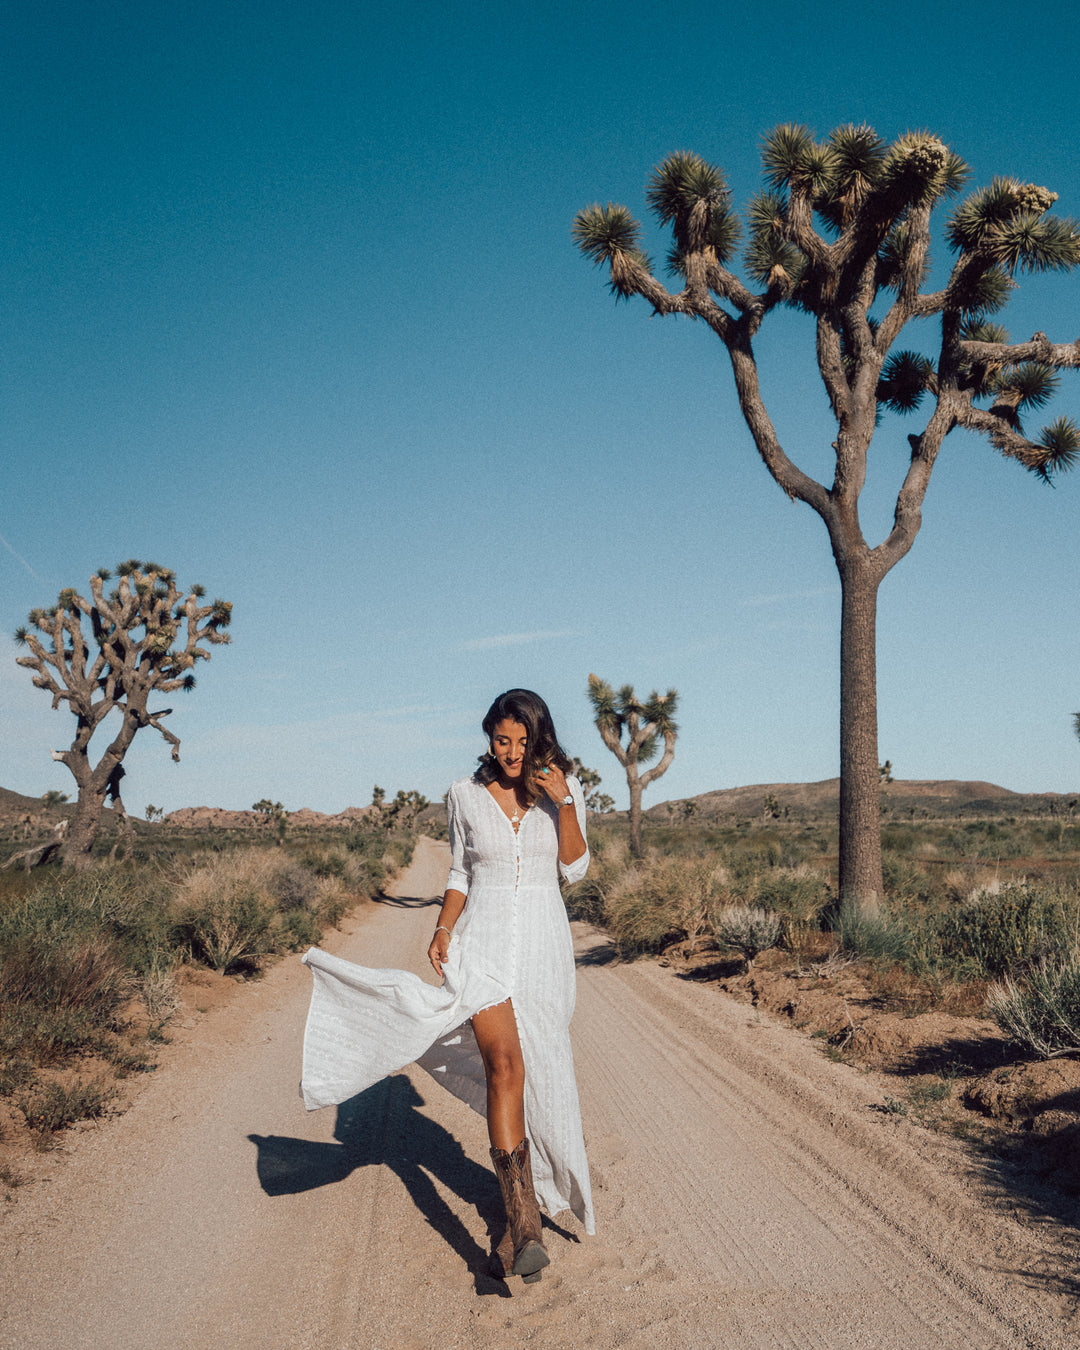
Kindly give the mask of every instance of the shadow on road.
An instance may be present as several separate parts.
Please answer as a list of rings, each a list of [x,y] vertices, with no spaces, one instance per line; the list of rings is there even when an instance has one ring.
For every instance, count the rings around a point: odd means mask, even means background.
[[[394,907],[406,909],[414,909],[433,906],[441,906],[443,897],[407,897],[389,896],[383,892],[372,898],[374,903]]]
[[[288,1137],[248,1135],[257,1148],[257,1175],[263,1191],[270,1196],[295,1194],[344,1181],[355,1169],[384,1164],[398,1176],[424,1218],[459,1255],[473,1277],[477,1293],[511,1297],[505,1283],[487,1274],[488,1251],[481,1247],[437,1192],[432,1176],[476,1210],[491,1235],[500,1231],[501,1201],[494,1173],[472,1161],[450,1133],[417,1110],[425,1101],[405,1075],[392,1075],[337,1107],[335,1144]],[[576,1237],[545,1216],[544,1225],[568,1240],[577,1241]]]

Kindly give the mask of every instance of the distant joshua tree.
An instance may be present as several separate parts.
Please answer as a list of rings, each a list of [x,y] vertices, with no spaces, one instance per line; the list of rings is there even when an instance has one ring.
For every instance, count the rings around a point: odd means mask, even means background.
[[[77,719],[76,737],[67,751],[51,751],[54,759],[67,765],[79,788],[76,809],[63,849],[64,866],[88,867],[106,799],[111,797],[130,836],[131,828],[119,793],[123,759],[139,729],[153,726],[172,747],[172,759],[178,762],[180,739],[160,723],[173,709],[147,707],[152,695],[195,688],[194,664],[211,656],[205,645],[229,643],[230,603],[220,600],[201,605],[204,589],[196,585],[185,595],[176,586],[175,572],[155,564],[130,560],[118,566],[118,586],[106,596],[105,585],[112,573],[103,568],[90,578],[90,599],[69,588],[62,591],[55,606],[30,612],[28,626],[16,630],[16,640],[29,648],[30,655],[17,658],[17,663],[35,672],[33,684],[51,694],[54,710],[64,702]],[[120,716],[109,725],[116,732],[96,765],[90,761],[90,742],[98,728],[112,713]]]
[[[42,805],[46,814],[50,814],[57,808],[69,800],[69,795],[62,793],[54,789],[48,791],[42,795],[41,799]]]
[[[377,785],[373,789],[372,802],[368,812],[367,823],[372,828],[409,830],[413,826],[418,816],[429,804],[428,800],[416,790],[399,790],[393,801],[387,803],[385,790]]]
[[[632,686],[624,685],[617,691],[594,674],[588,676],[588,695],[593,706],[595,723],[605,744],[623,766],[626,773],[630,799],[630,852],[635,859],[643,856],[641,798],[644,789],[665,773],[673,760],[678,729],[674,719],[678,696],[673,688],[662,697],[654,690],[645,702],[638,701]],[[646,764],[656,756],[662,739],[664,747],[663,755],[656,765],[643,774],[639,774],[639,766]]]
[[[587,809],[599,813],[609,813],[614,808],[614,800],[607,794],[598,792],[602,779],[598,772],[586,766],[575,756],[572,761],[572,774],[577,777],[583,789],[584,803]]]

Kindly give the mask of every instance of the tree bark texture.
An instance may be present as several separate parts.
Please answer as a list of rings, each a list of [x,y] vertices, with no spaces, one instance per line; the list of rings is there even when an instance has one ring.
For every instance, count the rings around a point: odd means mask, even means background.
[[[841,570],[842,600],[840,665],[840,762],[839,852],[840,899],[871,913],[880,907],[883,897],[880,821],[876,686],[876,608],[879,580],[868,566],[860,563]]]
[[[639,860],[643,855],[642,830],[642,785],[635,775],[631,777],[628,771],[629,807],[629,846],[631,857]]]

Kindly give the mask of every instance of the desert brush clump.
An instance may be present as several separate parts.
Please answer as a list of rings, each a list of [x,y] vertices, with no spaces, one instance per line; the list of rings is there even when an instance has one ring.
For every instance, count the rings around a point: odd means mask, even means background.
[[[153,1068],[152,1045],[165,1039],[164,1029],[181,1002],[178,974],[183,963],[206,964],[224,973],[255,974],[272,956],[310,946],[363,895],[377,892],[379,879],[398,868],[411,854],[412,838],[384,833],[354,849],[338,832],[332,839],[309,839],[295,852],[272,845],[229,848],[225,840],[201,852],[163,850],[158,861],[98,865],[85,869],[53,869],[23,876],[0,892],[0,1098],[23,1112],[33,1136],[42,1142],[74,1120],[100,1115],[111,1100],[108,1081]],[[69,1081],[74,1066],[79,1065],[80,1080]]]
[[[1058,959],[1043,958],[1021,978],[1015,980],[1008,976],[989,988],[987,1000],[988,1010],[1006,1036],[1026,1053],[1043,1059],[1080,1051],[1080,952],[1075,948],[1067,955]]]
[[[349,884],[349,871],[366,877],[368,870],[362,866],[350,868],[343,858],[340,867],[324,866],[320,877],[310,864],[319,858],[309,849],[306,864],[272,848],[252,847],[198,859],[180,878],[176,892],[177,918],[193,957],[223,972],[255,966],[262,958],[283,951],[298,950],[317,941],[323,924],[337,922],[354,893]]]
[[[1080,897],[1074,888],[1019,882],[984,891],[937,917],[931,928],[935,959],[961,976],[995,979],[1006,974],[1015,974],[1075,944],[1080,914]]]
[[[817,927],[821,916],[832,899],[828,884],[818,869],[806,862],[792,867],[777,866],[760,873],[752,874],[742,896],[748,904],[776,915],[780,925],[779,933],[770,946],[778,941],[791,950],[801,949],[811,931]]]
[[[78,1080],[71,1086],[55,1081],[36,1084],[31,1090],[20,1095],[15,1102],[17,1109],[21,1111],[39,1149],[49,1148],[56,1132],[80,1121],[99,1118],[105,1114],[118,1095],[117,1089],[100,1077],[88,1081]]]
[[[748,971],[752,968],[755,958],[776,945],[780,937],[782,924],[780,915],[758,906],[736,904],[727,906],[716,914],[712,922],[713,931],[719,945],[737,950],[743,958]]]
[[[566,891],[570,916],[602,925],[620,952],[626,955],[656,951],[680,939],[693,948],[710,930],[711,912],[729,898],[726,872],[718,859],[707,857],[667,856],[653,853],[635,864],[624,841],[608,838],[593,848],[589,875]]]

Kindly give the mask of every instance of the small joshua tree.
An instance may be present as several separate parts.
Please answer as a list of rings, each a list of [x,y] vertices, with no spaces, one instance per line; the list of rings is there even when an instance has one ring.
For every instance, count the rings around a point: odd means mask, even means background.
[[[661,697],[654,690],[645,702],[639,702],[631,685],[625,685],[615,692],[609,684],[590,673],[588,693],[593,706],[596,725],[605,744],[623,766],[626,773],[630,799],[630,853],[635,858],[641,858],[643,853],[641,799],[643,790],[666,772],[673,759],[678,728],[674,720],[678,696],[674,688]],[[661,739],[664,747],[661,759],[643,775],[638,768],[656,757]]]
[[[51,814],[55,808],[57,808],[69,800],[69,795],[53,789],[43,794],[41,798],[42,805],[46,814]]]
[[[172,760],[179,762],[180,740],[160,722],[172,709],[149,709],[152,695],[195,688],[195,661],[211,657],[206,645],[229,643],[230,602],[199,603],[206,592],[196,585],[184,596],[171,569],[131,560],[119,565],[117,587],[106,596],[105,586],[112,574],[103,568],[89,579],[90,599],[69,588],[62,591],[55,606],[30,612],[29,626],[18,629],[14,637],[31,652],[16,661],[34,672],[34,685],[51,693],[54,710],[65,703],[77,719],[76,735],[68,751],[52,751],[53,758],[67,765],[78,786],[77,806],[62,854],[65,866],[87,867],[99,829],[101,810],[108,796],[126,821],[119,788],[123,758],[140,728],[153,726],[172,747]],[[119,715],[119,727],[96,765],[90,761],[90,742],[96,731],[111,714]]]
[[[599,791],[602,780],[598,772],[586,766],[575,755],[573,759],[571,772],[579,781],[582,787],[585,805],[588,810],[599,813],[609,813],[614,808],[614,800],[608,795]]]

